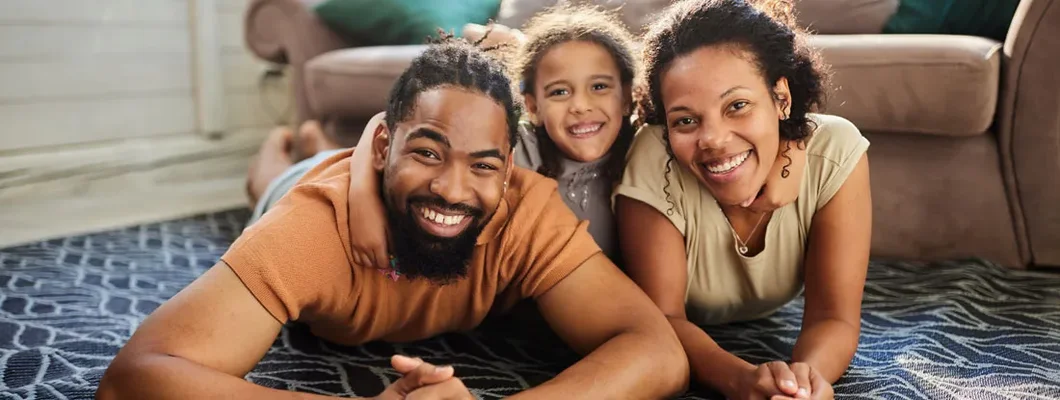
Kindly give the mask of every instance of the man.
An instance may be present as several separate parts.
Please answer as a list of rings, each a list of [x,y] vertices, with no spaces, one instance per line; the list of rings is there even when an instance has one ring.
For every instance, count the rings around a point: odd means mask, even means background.
[[[385,123],[377,130],[369,148],[343,151],[313,168],[288,195],[241,235],[218,264],[149,316],[107,369],[98,392],[98,398],[312,398],[308,395],[258,387],[243,379],[267,351],[286,321],[306,322],[317,336],[340,344],[355,345],[374,340],[409,341],[477,326],[495,304],[506,310],[522,298],[532,298],[556,333],[585,357],[549,381],[516,396],[539,398],[656,398],[678,395],[688,383],[688,364],[677,338],[656,306],[600,252],[585,229],[558,196],[555,182],[511,164],[518,112],[501,65],[468,44],[450,43],[432,46],[407,69],[392,90]],[[382,174],[382,197],[386,203],[395,256],[392,270],[383,271],[358,265],[350,258],[348,207],[356,206],[356,199],[348,199],[352,152],[370,151],[374,169]],[[396,356],[392,365],[403,376],[377,398],[470,398],[454,370]]]

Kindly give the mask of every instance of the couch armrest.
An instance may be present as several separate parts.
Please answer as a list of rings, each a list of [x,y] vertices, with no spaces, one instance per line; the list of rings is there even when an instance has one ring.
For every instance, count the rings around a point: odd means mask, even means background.
[[[244,17],[244,39],[247,46],[252,52],[262,59],[276,63],[289,64],[291,68],[292,95],[296,104],[295,125],[300,124],[303,120],[320,117],[309,107],[305,91],[306,87],[304,81],[304,66],[307,61],[319,55],[333,50],[355,46],[327,27],[312,11],[312,7],[323,0],[251,0]]]
[[[998,124],[999,138],[1008,188],[1017,230],[1024,227],[1026,234],[1025,248],[1034,264],[1060,266],[1060,207],[1060,138],[1060,42],[1060,0],[1022,0],[1017,10],[1004,45],[1003,76]]]

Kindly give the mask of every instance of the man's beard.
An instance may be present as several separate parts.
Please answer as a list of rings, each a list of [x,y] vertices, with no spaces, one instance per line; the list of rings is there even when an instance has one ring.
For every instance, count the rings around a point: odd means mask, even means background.
[[[483,210],[463,204],[449,204],[439,197],[411,197],[405,207],[406,213],[397,212],[393,206],[388,206],[388,221],[393,241],[393,252],[396,258],[396,268],[402,275],[411,279],[424,278],[438,285],[446,285],[466,276],[469,262],[475,248],[477,239],[483,228],[482,220]],[[420,218],[416,215],[423,206],[432,206],[437,209],[455,211],[466,215],[472,219],[466,229],[455,237],[439,237],[425,231],[415,219]]]

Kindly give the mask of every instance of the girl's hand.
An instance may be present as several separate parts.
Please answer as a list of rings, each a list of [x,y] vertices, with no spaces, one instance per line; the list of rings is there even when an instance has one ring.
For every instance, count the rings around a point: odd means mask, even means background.
[[[794,202],[798,197],[806,167],[806,152],[804,143],[782,140],[777,158],[763,188],[755,199],[749,201],[743,205],[753,211],[761,213],[772,211]]]

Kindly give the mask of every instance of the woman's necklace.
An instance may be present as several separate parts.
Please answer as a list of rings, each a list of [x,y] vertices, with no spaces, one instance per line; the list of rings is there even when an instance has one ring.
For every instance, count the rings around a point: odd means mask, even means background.
[[[734,238],[738,244],[737,251],[742,255],[746,255],[749,250],[747,243],[741,239],[736,231],[729,221],[729,217],[725,216],[723,211],[723,216],[728,225],[729,226]],[[757,230],[761,223],[764,219],[766,213],[762,213],[754,227],[748,235],[747,237],[749,242]]]

